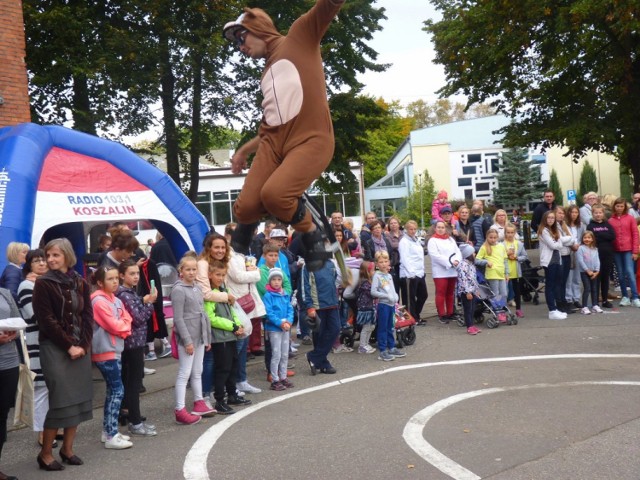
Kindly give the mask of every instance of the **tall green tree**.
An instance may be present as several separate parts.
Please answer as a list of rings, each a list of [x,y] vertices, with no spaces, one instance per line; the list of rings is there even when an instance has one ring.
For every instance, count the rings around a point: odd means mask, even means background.
[[[496,175],[497,187],[493,191],[494,202],[499,206],[514,205],[521,206],[526,205],[528,201],[540,199],[545,186],[540,177],[541,174],[539,165],[529,159],[528,150],[524,148],[513,148],[502,153],[500,172]]]
[[[585,160],[580,176],[579,180],[578,197],[577,199],[579,204],[582,204],[582,199],[585,194],[592,191],[594,192],[598,192],[598,182],[596,172],[588,160]]]
[[[562,205],[564,202],[564,195],[556,173],[555,169],[552,169],[550,174],[549,181],[547,187],[549,190],[553,191],[555,198],[555,203],[558,205]]]
[[[500,112],[510,116],[513,121],[501,130],[510,145],[566,146],[570,155],[576,158],[591,150],[606,152],[617,156],[633,172],[635,189],[640,188],[640,92],[640,45],[638,7],[637,2],[601,0],[522,0],[515,2],[492,0],[480,2],[465,0],[430,0],[443,16],[439,21],[427,21],[425,30],[432,34],[436,52],[435,62],[444,66],[448,84],[439,91],[445,97],[460,93],[467,96],[469,104],[489,102]]]
[[[478,118],[495,114],[494,108],[487,104],[472,105],[467,110],[465,104],[453,101],[447,98],[440,98],[431,103],[421,99],[408,103],[406,106],[407,117],[411,119],[414,124],[414,128],[418,129],[452,122],[472,118]]]
[[[413,187],[410,194],[406,200],[406,207],[404,211],[396,212],[403,224],[409,220],[415,220],[420,228],[426,228],[430,225],[431,217],[431,206],[436,195],[435,186],[435,182],[426,169],[424,171],[413,175]]]

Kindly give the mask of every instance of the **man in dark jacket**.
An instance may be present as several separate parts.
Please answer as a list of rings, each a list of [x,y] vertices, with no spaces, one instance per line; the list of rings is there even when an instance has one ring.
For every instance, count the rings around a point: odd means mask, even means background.
[[[531,226],[532,231],[537,232],[542,217],[546,211],[556,209],[555,199],[554,192],[548,189],[544,191],[543,198],[543,203],[537,205],[533,212]]]

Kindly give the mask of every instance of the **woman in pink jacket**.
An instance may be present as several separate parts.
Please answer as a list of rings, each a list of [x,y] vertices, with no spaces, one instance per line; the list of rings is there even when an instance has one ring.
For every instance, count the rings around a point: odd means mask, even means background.
[[[640,307],[640,301],[637,288],[634,265],[638,258],[639,248],[639,235],[635,220],[632,216],[628,214],[628,207],[625,199],[621,198],[617,198],[613,204],[613,213],[609,221],[616,234],[614,245],[615,254],[614,259],[619,278],[622,297],[620,306],[629,306]],[[627,290],[627,286],[631,289],[630,295]]]

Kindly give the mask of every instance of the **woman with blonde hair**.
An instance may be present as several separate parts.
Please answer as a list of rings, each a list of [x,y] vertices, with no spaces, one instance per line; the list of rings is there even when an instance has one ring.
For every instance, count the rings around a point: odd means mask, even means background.
[[[399,243],[400,267],[400,279],[406,283],[402,301],[419,325],[425,325],[427,321],[422,321],[419,317],[428,297],[428,293],[425,280],[424,249],[419,239],[416,234],[418,226],[417,222],[410,220],[405,223],[405,233]]]
[[[10,242],[7,247],[6,254],[9,263],[5,268],[0,278],[0,288],[4,288],[10,291],[12,294],[16,303],[18,302],[17,293],[19,285],[24,280],[22,269],[27,253],[30,248],[28,244],[19,242]]]

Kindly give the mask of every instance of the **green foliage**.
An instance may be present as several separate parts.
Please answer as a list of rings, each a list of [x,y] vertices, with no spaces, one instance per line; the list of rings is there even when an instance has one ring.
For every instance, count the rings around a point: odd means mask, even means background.
[[[549,180],[547,188],[554,192],[555,200],[556,205],[564,205],[564,195],[557,176],[555,169],[552,169],[551,171]]]
[[[528,159],[528,150],[524,148],[513,148],[502,153],[502,162],[499,173],[496,177],[498,187],[493,190],[493,194],[494,202],[500,206],[513,205],[522,206],[527,205],[528,200],[535,200],[541,198],[544,187],[544,183],[540,181],[540,167],[532,161]]]
[[[463,0],[430,0],[443,16],[440,21],[427,21],[425,30],[432,34],[436,52],[435,62],[444,66],[448,84],[438,92],[445,97],[461,93],[468,97],[468,105],[489,102],[500,112],[511,117],[514,121],[502,129],[507,145],[529,146],[540,145],[544,148],[554,145],[567,147],[570,155],[576,158],[593,149],[615,155],[633,171],[636,189],[640,187],[640,68],[638,33],[640,26],[637,2],[601,0],[521,0],[517,1],[491,0],[479,2]]]
[[[588,160],[585,160],[580,176],[579,182],[579,186],[577,194],[577,198],[578,204],[582,205],[582,199],[585,194],[591,191],[598,193],[598,184],[596,172],[594,168],[591,165]]]
[[[442,98],[430,103],[421,99],[408,103],[406,109],[408,118],[412,120],[415,129],[419,129],[466,119],[483,117],[495,114],[495,109],[487,104],[472,105],[468,108],[462,103],[453,101],[447,98]]]
[[[621,163],[619,168],[620,188],[620,196],[630,202],[631,202],[634,193],[633,186],[632,178],[630,174],[629,168],[625,167]]]
[[[424,223],[424,229],[430,225],[431,217],[431,206],[436,195],[434,180],[426,169],[420,174],[413,174],[413,188],[406,200],[406,210],[395,213],[400,219],[402,224],[409,220],[415,220],[421,229]]]

